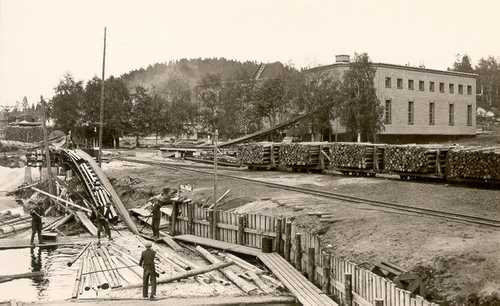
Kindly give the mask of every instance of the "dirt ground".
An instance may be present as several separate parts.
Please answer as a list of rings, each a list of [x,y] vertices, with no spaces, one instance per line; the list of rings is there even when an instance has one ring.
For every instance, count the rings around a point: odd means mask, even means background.
[[[425,278],[428,298],[444,305],[500,305],[500,231],[478,226],[402,213],[369,206],[344,202],[275,189],[259,185],[218,177],[218,194],[231,189],[221,208],[241,212],[255,212],[272,215],[294,216],[304,226],[320,233],[325,247],[330,246],[335,255],[345,257],[359,264],[370,266],[381,261],[389,262],[418,273]],[[301,186],[416,206],[458,212],[500,219],[500,191],[439,183],[399,181],[395,178],[369,178],[275,172],[254,172],[244,171],[236,174],[267,181]],[[157,193],[164,187],[176,187],[180,184],[192,184],[195,188],[193,195],[195,200],[204,201],[213,194],[213,176],[118,161],[113,161],[104,168],[128,207],[143,205],[148,197]],[[336,215],[337,221],[323,225],[317,217],[306,216],[311,211],[327,212]]]

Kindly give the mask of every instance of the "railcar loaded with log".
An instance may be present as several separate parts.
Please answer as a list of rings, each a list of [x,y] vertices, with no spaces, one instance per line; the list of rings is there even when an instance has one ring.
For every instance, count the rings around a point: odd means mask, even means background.
[[[279,143],[266,142],[239,145],[239,157],[241,165],[246,165],[251,170],[258,168],[272,170],[277,168],[296,171],[333,170],[340,172],[345,175],[364,176],[374,176],[378,174],[388,174],[399,175],[401,179],[429,178],[449,181],[476,182],[492,184],[500,184],[500,146],[484,147],[465,147],[453,145],[400,145],[340,142],[336,143],[321,142]]]

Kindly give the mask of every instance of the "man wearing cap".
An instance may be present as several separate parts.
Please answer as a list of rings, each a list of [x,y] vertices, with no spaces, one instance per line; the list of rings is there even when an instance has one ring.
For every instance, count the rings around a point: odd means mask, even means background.
[[[36,206],[31,209],[32,225],[31,242],[32,246],[34,243],[34,241],[35,233],[38,237],[38,243],[41,244],[43,243],[42,236],[42,217],[44,213],[44,211],[43,207],[41,203],[35,203]]]
[[[176,190],[166,187],[168,188],[164,188],[162,192],[161,197],[157,198],[153,205],[152,214],[152,225],[153,237],[155,238],[159,238],[159,234],[161,219],[161,213],[160,208],[165,205],[169,204],[171,200],[171,197],[175,194]]]
[[[156,292],[156,274],[154,261],[156,253],[152,248],[152,243],[148,241],[145,244],[146,250],[143,251],[140,258],[139,265],[143,267],[143,297],[146,298],[148,297],[148,287],[150,281],[151,283],[151,292],[150,299],[154,299]]]
[[[97,212],[95,215],[95,217],[97,225],[98,244],[100,244],[100,241],[101,233],[104,229],[106,235],[108,236],[109,240],[112,240],[110,228],[108,223],[111,218],[111,203],[107,202],[105,207],[101,206],[97,208]]]

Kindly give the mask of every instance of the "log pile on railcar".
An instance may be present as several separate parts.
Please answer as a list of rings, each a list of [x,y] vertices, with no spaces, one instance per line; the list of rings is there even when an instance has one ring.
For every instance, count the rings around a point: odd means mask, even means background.
[[[330,146],[331,157],[330,155],[330,167],[335,168],[362,169],[371,170],[377,167],[376,163],[384,157],[378,151],[376,145],[369,143],[332,143]]]
[[[447,180],[479,181],[486,182],[500,183],[500,146],[492,147],[458,147],[450,145],[399,145],[360,143],[328,143],[324,142],[310,143],[269,143],[240,144],[240,160],[242,164],[247,165],[252,169],[256,166],[273,166],[265,168],[271,169],[279,166],[283,169],[324,170],[335,170],[346,174],[357,175],[396,174],[405,179],[413,179],[419,177]]]
[[[438,169],[441,167],[441,160],[443,153],[447,152],[448,148],[443,146],[435,147],[437,146],[414,145],[391,145],[386,147],[384,153],[384,170],[387,172],[401,173],[416,174],[439,174],[443,172]]]
[[[249,165],[266,165],[271,164],[273,156],[272,155],[274,152],[272,143],[254,143],[251,144],[239,146],[239,156],[241,163]]]
[[[451,149],[448,154],[448,174],[450,178],[465,179],[469,179],[493,181],[500,181],[500,146],[490,147],[485,148],[477,147],[456,147]]]
[[[279,151],[279,162],[281,166],[288,167],[308,167],[315,168],[319,167],[322,163],[321,151],[323,147],[327,143],[317,142],[305,142],[303,143],[296,143],[280,144]]]

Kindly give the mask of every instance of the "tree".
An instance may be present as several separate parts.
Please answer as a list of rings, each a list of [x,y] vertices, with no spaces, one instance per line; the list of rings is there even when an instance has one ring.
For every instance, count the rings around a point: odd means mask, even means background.
[[[173,77],[168,80],[164,87],[164,93],[167,97],[167,104],[164,110],[164,120],[167,124],[165,128],[177,136],[189,133],[195,123],[197,114],[197,106],[192,102],[191,95],[191,89],[188,82],[182,79]],[[158,95],[158,99],[162,99],[162,97]]]
[[[145,88],[140,86],[137,86],[134,93],[131,94],[132,111],[131,114],[131,130],[136,137],[136,142],[139,147],[139,136],[144,136],[148,135],[151,131],[151,117],[153,113],[153,107],[152,98],[147,92]]]
[[[481,58],[476,68],[476,73],[479,74],[479,80],[478,85],[481,91],[480,103],[487,107],[500,107],[500,64],[496,61],[494,57],[491,56],[485,59]]]
[[[276,125],[280,118],[279,118],[287,104],[288,104],[285,98],[285,92],[284,79],[280,78],[273,79],[268,79],[264,81],[262,85],[256,88],[254,96],[254,110],[257,116],[261,118],[266,118],[271,127]]]
[[[119,146],[119,137],[131,130],[131,116],[132,104],[129,92],[123,81],[112,76],[105,81],[104,112],[104,124],[103,143],[111,144],[114,146]],[[85,89],[85,97],[83,105],[83,117],[89,132],[93,130],[98,132],[100,102],[101,82],[99,78],[95,77],[87,82]]]
[[[320,74],[309,75],[304,78],[302,88],[302,95],[300,99],[300,110],[306,113],[313,112],[313,113],[307,120],[310,128],[310,132],[313,137],[312,141],[317,140],[322,141],[325,135],[326,134],[330,139],[331,131],[330,120],[334,118],[335,111],[339,106],[340,100],[340,89],[341,83],[337,80],[331,77],[326,73],[318,73]]]
[[[73,134],[78,133],[78,127],[81,126],[82,105],[84,100],[84,90],[82,81],[75,81],[71,74],[68,73],[63,76],[58,85],[54,88],[55,94],[49,104],[49,116],[54,119],[56,128],[60,129],[66,132],[71,130]],[[37,113],[41,112],[40,104],[37,104],[35,110]]]
[[[374,85],[375,70],[372,66],[367,53],[355,54],[354,61],[350,64],[350,68],[343,74],[343,80],[341,88],[342,102],[340,106],[341,112],[341,123],[347,128],[352,140],[356,139],[359,134],[362,140],[370,140],[375,141],[377,133],[383,129],[383,125],[382,120],[383,110],[377,97]]]
[[[24,96],[22,102],[22,110],[25,112],[29,111],[29,104],[26,96]]]
[[[210,132],[212,132],[219,128],[220,124],[224,117],[222,104],[221,101],[220,96],[222,89],[222,81],[220,75],[212,74],[206,74],[200,81],[196,89],[197,97],[201,101],[200,114],[201,124]]]
[[[457,54],[457,59],[453,65],[453,68],[450,70],[461,72],[470,73],[474,73],[474,70],[471,63],[470,57],[466,54],[460,57],[460,54]]]

